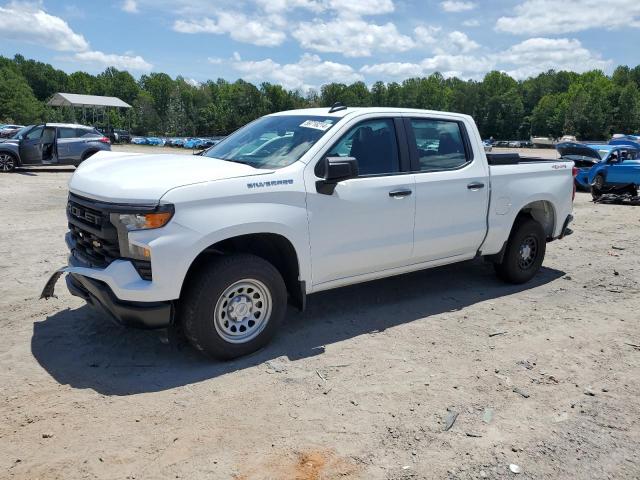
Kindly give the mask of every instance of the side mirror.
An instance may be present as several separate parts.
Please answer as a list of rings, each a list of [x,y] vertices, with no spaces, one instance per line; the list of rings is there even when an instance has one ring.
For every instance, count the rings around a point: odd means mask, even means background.
[[[359,173],[358,163],[356,158],[352,157],[327,157],[322,162],[322,167],[318,173],[324,180],[316,182],[317,192],[324,194],[331,195],[335,189],[338,182],[352,178],[357,177]]]

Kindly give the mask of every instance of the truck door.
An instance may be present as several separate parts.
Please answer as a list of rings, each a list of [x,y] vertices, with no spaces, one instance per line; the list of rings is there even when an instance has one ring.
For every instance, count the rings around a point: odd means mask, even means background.
[[[29,164],[39,164],[42,160],[42,144],[41,139],[44,128],[43,126],[37,126],[32,129],[20,140],[19,151],[22,164],[28,165]]]
[[[416,206],[415,237],[412,261],[417,263],[454,257],[473,257],[481,244],[487,231],[487,214],[489,203],[489,178],[488,167],[481,152],[477,152],[475,157],[464,122],[441,118],[404,118],[411,155],[412,168],[416,173]]]
[[[413,242],[413,227],[415,208],[414,181],[413,176],[408,170],[408,154],[405,141],[399,144],[393,117],[362,119],[350,127],[346,126],[331,147],[321,155],[320,160],[329,157],[355,157],[358,161],[360,173],[358,177],[339,182],[332,193],[317,192],[316,181],[320,180],[316,163],[310,162],[305,171],[312,265],[313,284],[317,285],[332,281],[384,270],[409,264]],[[398,124],[402,129],[401,120]]]

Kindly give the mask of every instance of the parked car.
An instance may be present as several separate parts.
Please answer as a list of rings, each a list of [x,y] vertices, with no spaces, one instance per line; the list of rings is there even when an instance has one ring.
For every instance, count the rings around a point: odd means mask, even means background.
[[[589,180],[589,172],[592,167],[608,156],[612,149],[609,145],[586,144],[571,142],[564,142],[556,145],[556,148],[562,159],[573,161],[576,169],[577,173],[574,179],[577,189],[583,191],[590,191],[591,187]]]
[[[111,146],[108,138],[103,135],[94,128],[81,125],[71,124],[48,123],[37,125],[27,126],[15,133],[13,137],[0,141],[0,171],[9,172],[20,166],[49,165],[78,165],[98,151],[110,150]]]
[[[9,138],[13,136],[16,132],[25,127],[21,125],[6,124],[1,126],[0,129],[0,138]]]
[[[605,193],[629,194],[635,197],[638,195],[638,187],[640,184],[640,145],[620,144],[614,144],[609,146],[609,153],[599,162],[589,170],[588,181],[591,186],[592,195],[594,199],[599,199]]]
[[[307,294],[483,256],[494,264],[498,276],[508,282],[521,284],[533,278],[542,265],[547,242],[565,237],[572,218],[573,185],[572,162],[486,154],[473,118],[464,114],[411,110],[335,106],[330,109],[310,109],[277,113],[255,120],[200,156],[148,154],[123,158],[114,152],[112,162],[88,161],[70,178],[68,207],[70,263],[53,274],[41,295],[51,297],[57,279],[65,272],[69,292],[107,311],[120,323],[160,329],[180,322],[193,347],[213,357],[229,359],[259,350],[274,336],[285,314],[288,301],[303,310]],[[419,146],[437,144],[435,151]]]
[[[617,191],[632,192],[636,186],[640,184],[640,144],[633,145],[631,142],[618,144],[619,140],[615,140],[608,144],[586,144],[571,142],[560,143],[556,147],[562,158],[573,161],[578,171],[575,177],[577,189],[592,191],[595,198],[599,198],[603,193],[613,193]]]
[[[128,130],[120,129],[112,129],[114,128],[108,130],[108,136],[112,144],[113,143],[131,143],[131,135]]]

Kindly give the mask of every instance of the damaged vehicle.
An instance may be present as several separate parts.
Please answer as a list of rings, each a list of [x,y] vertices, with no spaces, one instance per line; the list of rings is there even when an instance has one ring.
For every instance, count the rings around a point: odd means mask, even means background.
[[[633,142],[617,140],[613,140],[608,144],[587,144],[572,142],[559,143],[556,147],[562,159],[573,161],[578,171],[575,177],[576,187],[581,190],[591,191],[595,200],[605,193],[616,193],[637,195],[637,187],[640,183],[640,145]]]
[[[192,345],[211,357],[229,359],[248,354],[266,345],[276,333],[290,304],[303,311],[308,294],[481,257],[492,263],[499,278],[518,285],[533,279],[543,264],[547,243],[570,235],[574,194],[572,162],[486,153],[474,120],[466,114],[392,108],[349,108],[338,104],[333,107],[282,112],[263,117],[243,127],[201,155],[139,154],[101,152],[78,168],[69,182],[66,242],[70,252],[68,264],[53,274],[42,293],[43,299],[53,295],[55,282],[65,273],[68,290],[122,324],[148,328],[181,328]]]

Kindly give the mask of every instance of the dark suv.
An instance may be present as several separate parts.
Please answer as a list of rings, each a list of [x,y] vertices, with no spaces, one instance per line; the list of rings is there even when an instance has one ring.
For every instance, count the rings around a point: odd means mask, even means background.
[[[94,128],[82,125],[70,124],[46,123],[48,124],[33,125],[25,127],[8,139],[0,140],[0,171],[9,172],[20,166],[47,165],[78,165],[98,151],[111,150],[110,140]]]

